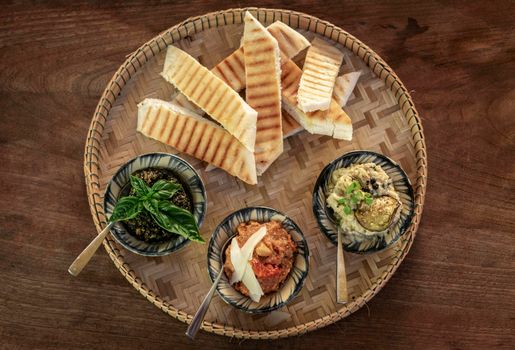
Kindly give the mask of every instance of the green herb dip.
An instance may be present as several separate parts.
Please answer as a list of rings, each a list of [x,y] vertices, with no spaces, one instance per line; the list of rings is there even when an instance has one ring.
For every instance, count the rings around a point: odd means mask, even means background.
[[[169,240],[178,236],[177,234],[167,231],[160,227],[146,211],[142,211],[138,216],[133,219],[123,221],[123,223],[130,234],[139,239],[146,242],[153,243],[165,241]],[[183,185],[181,181],[175,176],[173,172],[167,169],[157,168],[147,168],[135,172],[132,175],[144,180],[150,187],[159,180],[167,180],[172,182],[181,184],[182,188],[174,194],[170,200],[174,205],[187,210],[192,213],[193,206],[191,196],[187,191],[187,187]],[[135,193],[132,187],[126,195],[134,195]]]

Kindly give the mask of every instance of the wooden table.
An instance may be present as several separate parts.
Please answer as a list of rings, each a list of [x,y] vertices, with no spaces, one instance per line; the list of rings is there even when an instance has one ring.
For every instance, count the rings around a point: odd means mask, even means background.
[[[388,285],[365,307],[339,323],[300,337],[269,342],[244,341],[242,348],[274,347],[278,349],[305,348],[414,349],[465,349],[514,348],[515,338],[515,3],[508,1],[464,3],[412,1],[400,2],[368,1],[356,2],[322,1],[287,1],[239,2],[233,6],[283,7],[309,13],[337,24],[367,43],[391,65],[410,90],[423,120],[428,149],[429,177],[424,215],[412,250]],[[67,274],[67,266],[95,234],[86,197],[82,166],[85,135],[99,96],[124,57],[157,33],[190,16],[228,7],[223,2],[194,0],[153,6],[141,0],[125,5],[14,3],[3,5],[0,15],[0,186],[0,349],[110,348],[114,349],[232,348],[241,342],[201,332],[194,345],[183,335],[186,326],[159,311],[129,286],[102,249],[78,279]]]

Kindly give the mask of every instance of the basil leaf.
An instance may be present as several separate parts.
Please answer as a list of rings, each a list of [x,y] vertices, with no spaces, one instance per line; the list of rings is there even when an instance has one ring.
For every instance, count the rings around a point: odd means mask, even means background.
[[[136,217],[144,209],[139,198],[132,196],[127,196],[119,199],[115,206],[112,214],[109,219],[109,222],[114,222],[128,220]]]
[[[347,200],[348,199],[341,197],[343,198],[339,198],[337,201],[338,204],[346,204]]]
[[[351,214],[352,211],[350,207],[349,206],[345,206],[344,209],[344,213],[347,215]]]
[[[173,190],[182,188],[181,184],[167,180],[158,180],[157,183],[156,181],[152,187],[153,192],[154,191],[159,191],[164,190],[173,191]]]
[[[159,203],[157,199],[145,199],[147,200],[143,201],[143,206],[150,214],[155,215],[159,215],[159,211],[158,206]]]
[[[174,205],[168,201],[159,201],[159,212],[167,218],[157,216],[160,226],[167,230],[178,234],[190,240],[203,243],[204,241],[199,232],[194,216],[188,211]],[[162,223],[165,226],[161,226]]]
[[[156,191],[152,194],[152,198],[158,199],[158,200],[171,198],[176,192],[182,189],[182,188],[181,184],[165,180],[158,180],[152,187],[152,191]]]
[[[151,190],[144,180],[138,177],[131,175],[130,178],[131,186],[134,190],[136,195],[139,197],[141,197],[150,193],[152,191]]]

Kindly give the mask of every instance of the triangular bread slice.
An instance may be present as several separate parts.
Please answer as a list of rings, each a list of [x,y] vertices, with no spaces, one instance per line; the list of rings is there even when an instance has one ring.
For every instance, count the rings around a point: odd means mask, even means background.
[[[268,26],[267,29],[270,33],[277,41],[280,49],[283,54],[290,59],[294,57],[302,51],[307,48],[311,45],[309,41],[301,34],[295,30],[284,23],[279,21],[275,21],[275,22]]]
[[[338,74],[343,58],[343,53],[337,48],[319,38],[315,38],[307,52],[302,75],[298,92],[298,105],[301,110],[305,112],[310,112],[318,110],[327,110],[330,105],[336,78]]]
[[[245,23],[243,41],[246,83],[246,101],[258,114],[256,132],[255,152],[260,156],[256,157],[257,174],[261,175],[278,156],[282,153],[283,147],[281,104],[281,89],[280,56],[279,47],[275,38],[247,11],[244,19]]]
[[[352,122],[350,118],[334,99],[331,100],[328,109],[324,111],[304,112],[297,106],[297,96],[302,74],[302,70],[291,60],[282,57],[281,64],[281,70],[282,74],[281,78],[282,86],[282,107],[293,117],[309,132],[313,134],[317,134],[328,135],[339,139],[352,140]]]
[[[138,104],[138,115],[137,130],[144,135],[173,147],[179,151],[186,153],[220,168],[250,184],[256,184],[257,180],[254,154],[223,128],[208,120],[168,102],[156,99],[146,99]]]
[[[355,71],[357,72],[352,72],[344,74],[336,78],[335,86],[333,92],[333,98],[337,101],[340,106],[345,106],[355,87],[362,73],[361,71]]]
[[[171,83],[192,102],[221,124],[224,128],[241,142],[250,151],[254,151],[256,128],[257,112],[253,109],[230,87],[191,56],[173,45],[168,47],[163,70],[161,74],[167,81]]]

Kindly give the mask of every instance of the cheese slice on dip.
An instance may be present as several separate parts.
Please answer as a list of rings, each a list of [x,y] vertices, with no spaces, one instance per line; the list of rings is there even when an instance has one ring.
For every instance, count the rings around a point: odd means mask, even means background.
[[[237,237],[233,238],[231,244],[231,250],[230,254],[232,263],[234,267],[234,272],[230,281],[231,285],[240,281],[246,286],[249,291],[249,295],[252,300],[256,302],[259,302],[262,295],[264,295],[263,291],[255,275],[250,262],[255,248],[259,242],[263,239],[267,232],[266,227],[261,227],[247,240],[242,248],[239,247]]]

